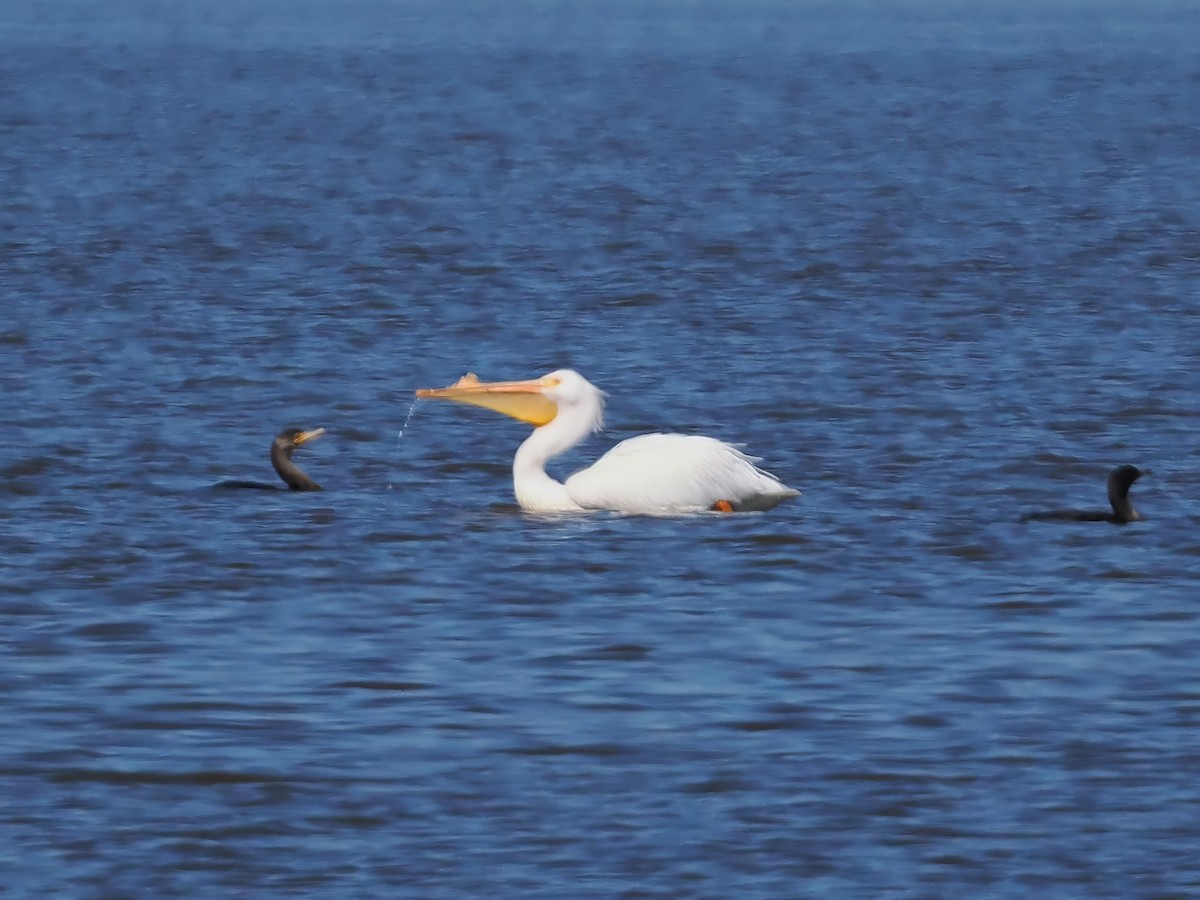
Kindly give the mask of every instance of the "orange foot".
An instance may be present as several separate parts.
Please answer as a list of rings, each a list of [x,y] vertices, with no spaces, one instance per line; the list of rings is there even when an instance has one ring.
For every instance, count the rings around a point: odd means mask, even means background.
[[[718,500],[711,505],[711,510],[726,513],[730,513],[734,511],[734,508],[732,502],[728,500]]]

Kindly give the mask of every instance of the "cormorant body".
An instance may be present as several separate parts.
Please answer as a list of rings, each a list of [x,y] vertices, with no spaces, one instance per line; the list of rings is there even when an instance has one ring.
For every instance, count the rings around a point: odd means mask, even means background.
[[[302,470],[292,459],[292,453],[298,447],[324,433],[324,427],[308,431],[298,428],[287,428],[280,432],[273,440],[270,452],[270,458],[273,468],[290,491],[320,491],[324,489]],[[280,490],[276,485],[253,481],[229,481],[220,483],[219,487],[245,489]]]
[[[1080,510],[1066,509],[1029,513],[1023,516],[1020,521],[1106,522],[1112,524],[1126,524],[1130,522],[1143,520],[1144,516],[1133,505],[1128,495],[1129,489],[1135,481],[1149,470],[1140,470],[1132,465],[1120,465],[1110,473],[1107,484],[1108,499],[1112,507],[1111,511],[1099,510]]]

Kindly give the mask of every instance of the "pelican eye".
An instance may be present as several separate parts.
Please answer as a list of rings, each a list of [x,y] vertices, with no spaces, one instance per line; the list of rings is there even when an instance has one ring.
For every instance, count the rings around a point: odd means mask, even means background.
[[[541,380],[542,386],[551,388],[559,386],[562,380],[559,376],[546,376]]]

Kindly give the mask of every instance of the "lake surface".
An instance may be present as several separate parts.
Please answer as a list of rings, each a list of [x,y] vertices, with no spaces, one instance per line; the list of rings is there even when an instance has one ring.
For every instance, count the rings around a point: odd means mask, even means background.
[[[423,3],[76,3],[7,5],[0,16],[0,384],[8,418],[0,458],[0,880],[13,897],[1180,897],[1200,894],[1200,363],[1200,15],[1181,4],[958,5]],[[803,496],[766,514],[669,518],[525,515],[512,500],[509,462],[527,427],[485,411],[413,401],[412,391],[476,372],[485,379],[526,378],[569,365],[609,392],[608,431],[561,460],[561,476],[638,432],[676,429],[739,441]],[[1133,490],[1147,521],[1125,527],[1016,522],[1023,511],[1068,506],[1105,508],[1105,475],[1121,462],[1153,469]],[[286,425],[328,429],[296,456],[324,493],[219,490],[225,478],[270,480],[270,437]]]

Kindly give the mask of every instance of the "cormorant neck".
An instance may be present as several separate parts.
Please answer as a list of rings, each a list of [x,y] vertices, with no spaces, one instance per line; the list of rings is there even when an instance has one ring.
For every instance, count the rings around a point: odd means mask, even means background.
[[[304,491],[318,491],[322,490],[321,486],[300,469],[291,459],[292,448],[274,442],[271,451],[270,458],[273,467],[280,477],[291,490]]]
[[[1144,517],[1133,505],[1126,494],[1121,496],[1110,496],[1110,500],[1116,521],[1122,523],[1137,521],[1142,521]]]
[[[1113,510],[1115,518],[1118,523],[1123,523],[1144,520],[1143,516],[1133,505],[1127,494],[1131,485],[1117,482],[1110,482],[1108,489],[1109,500]]]

